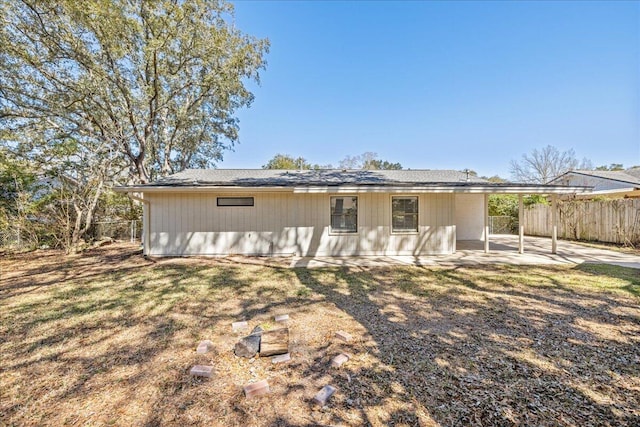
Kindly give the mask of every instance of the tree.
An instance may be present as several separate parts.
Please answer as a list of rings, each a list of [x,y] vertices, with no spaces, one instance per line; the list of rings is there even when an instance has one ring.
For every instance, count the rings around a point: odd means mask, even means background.
[[[623,166],[623,164],[617,163],[612,163],[609,165],[604,165],[596,167],[595,170],[606,171],[622,171],[626,169]]]
[[[34,199],[38,202],[39,209],[32,215],[32,222],[47,222],[48,226],[48,235],[69,252],[75,252],[80,249],[84,238],[94,224],[95,213],[106,191],[113,183],[113,177],[119,175],[126,168],[122,158],[112,151],[108,145],[92,139],[56,138],[45,140],[35,134],[15,135],[11,138],[18,143],[12,152],[26,164],[38,171],[38,180],[40,187],[39,195],[34,195]]]
[[[373,152],[366,152],[362,154],[354,156],[346,156],[339,164],[339,169],[353,169],[376,170],[398,170],[402,169],[402,165],[399,163],[391,163],[391,162],[378,159],[378,154]]]
[[[517,220],[519,208],[518,205],[518,195],[502,194],[489,195],[488,208],[489,216],[509,216]]]
[[[495,176],[487,177],[483,177],[486,178],[489,182],[498,183],[504,183],[508,182],[507,180],[497,175],[493,175]]]
[[[302,157],[293,158],[293,156],[285,154],[276,154],[273,158],[269,160],[266,164],[261,167],[264,169],[281,169],[285,170],[304,169],[311,169],[315,167]]]
[[[548,182],[552,179],[568,171],[580,168],[586,169],[590,168],[590,161],[583,159],[582,164],[577,160],[573,149],[562,152],[555,147],[548,145],[540,150],[535,149],[529,154],[523,154],[521,161],[512,160],[510,166],[511,174],[514,180],[523,182],[544,184]]]
[[[0,231],[10,230],[15,232],[20,243],[24,241],[35,242],[37,234],[28,218],[33,215],[37,208],[34,195],[40,188],[36,172],[25,162],[18,160],[7,151],[0,147]]]
[[[243,34],[224,19],[233,16],[233,6],[222,1],[210,0],[175,1],[171,0],[143,1],[111,0],[0,0],[0,127],[40,137],[46,143],[64,142],[71,138],[86,146],[99,146],[127,161],[130,181],[144,183],[160,176],[194,166],[204,167],[213,165],[238,139],[238,119],[234,116],[236,109],[251,105],[254,95],[244,86],[247,79],[259,81],[259,71],[265,68],[264,56],[268,50],[268,41]]]
[[[369,170],[401,170],[403,166],[399,163],[392,163],[388,161],[385,161],[377,159],[373,159],[364,163],[362,169]]]

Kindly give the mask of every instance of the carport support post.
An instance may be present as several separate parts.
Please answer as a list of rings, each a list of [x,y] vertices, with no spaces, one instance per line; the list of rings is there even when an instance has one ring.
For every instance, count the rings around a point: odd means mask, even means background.
[[[523,195],[519,193],[518,198],[518,216],[519,248],[519,252],[521,255],[524,251],[524,230],[523,199]]]
[[[485,192],[484,197],[484,252],[487,253],[489,252],[489,217],[488,215],[489,211],[488,206],[489,198],[489,194]]]
[[[557,224],[558,220],[557,215],[557,211],[558,207],[557,202],[557,195],[553,194],[551,197],[552,219],[552,254],[557,254]]]

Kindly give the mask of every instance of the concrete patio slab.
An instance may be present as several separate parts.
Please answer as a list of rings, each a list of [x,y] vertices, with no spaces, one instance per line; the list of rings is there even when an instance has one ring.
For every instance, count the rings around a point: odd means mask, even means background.
[[[566,241],[558,240],[557,254],[551,254],[551,238],[525,236],[524,251],[523,255],[518,253],[518,236],[508,235],[491,235],[490,240],[490,253],[484,253],[484,241],[458,241],[456,253],[449,255],[419,256],[367,256],[345,257],[297,257],[292,260],[290,267],[305,267],[310,268],[343,266],[358,267],[381,267],[395,265],[437,266],[447,266],[491,264],[536,265],[551,265],[593,263],[600,263],[611,264],[640,269],[640,256],[604,249],[586,246]]]

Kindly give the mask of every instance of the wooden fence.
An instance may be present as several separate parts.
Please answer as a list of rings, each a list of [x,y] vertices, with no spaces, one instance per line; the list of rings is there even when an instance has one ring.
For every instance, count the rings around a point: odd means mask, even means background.
[[[635,246],[640,244],[640,199],[614,199],[601,201],[583,201],[579,200],[565,201],[558,201],[557,205],[558,213],[558,237],[566,239],[608,242]],[[525,234],[539,236],[550,236],[552,223],[552,206],[538,204],[524,210],[524,224]]]

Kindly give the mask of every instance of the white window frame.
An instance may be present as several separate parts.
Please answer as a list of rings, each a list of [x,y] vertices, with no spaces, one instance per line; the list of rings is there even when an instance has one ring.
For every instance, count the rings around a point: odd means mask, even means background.
[[[330,196],[328,202],[329,200],[329,234],[337,236],[352,236],[358,234],[358,229],[360,221],[360,199],[358,195],[352,194],[339,194],[341,195]],[[331,200],[334,198],[355,198],[357,207],[356,214],[356,218],[355,231],[337,231],[333,229],[332,225],[333,221],[332,222],[333,212],[332,214]]]
[[[414,194],[412,195],[406,194],[395,194],[390,196],[390,229],[392,235],[412,235],[419,234],[420,226],[420,217],[421,213],[420,202],[420,197]],[[411,198],[415,198],[417,207],[416,220],[416,230],[394,230],[393,221],[393,198],[404,199]]]

